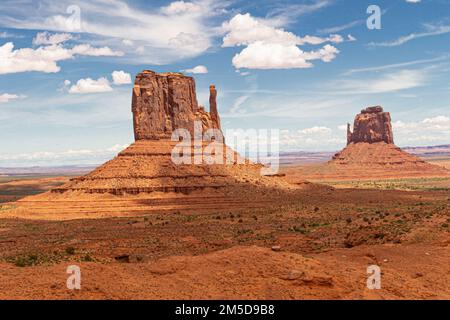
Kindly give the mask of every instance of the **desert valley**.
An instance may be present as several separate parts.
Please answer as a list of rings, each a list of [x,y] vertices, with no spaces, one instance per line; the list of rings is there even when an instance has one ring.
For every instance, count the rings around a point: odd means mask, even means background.
[[[257,1],[235,0],[1,0],[0,5],[0,301],[4,314],[66,317],[105,317],[108,312],[114,317],[148,317],[158,319],[288,319],[310,314],[316,317],[387,316],[398,310],[404,316],[431,317],[433,312],[444,314],[450,295],[450,0],[277,0]]]
[[[210,86],[209,112],[198,104],[195,80],[180,73],[157,73],[147,70],[137,74],[132,93],[132,106],[135,142],[98,168],[38,169],[0,170],[0,279],[2,299],[319,299],[450,299],[450,283],[448,275],[450,218],[450,146],[401,149],[395,145],[390,113],[379,106],[364,108],[347,131],[347,146],[339,153],[281,153],[281,170],[279,174],[261,175],[263,165],[246,160],[219,138],[222,132],[216,87]],[[173,149],[189,139],[172,140],[174,130],[183,129],[194,137],[195,123],[200,123],[201,134],[214,133],[208,142],[184,148],[192,159],[199,154],[205,159],[213,155],[225,161],[215,163],[173,163]],[[80,265],[83,277],[82,290],[66,290],[67,265]],[[367,287],[367,268],[371,264],[382,269],[382,288],[374,291]]]

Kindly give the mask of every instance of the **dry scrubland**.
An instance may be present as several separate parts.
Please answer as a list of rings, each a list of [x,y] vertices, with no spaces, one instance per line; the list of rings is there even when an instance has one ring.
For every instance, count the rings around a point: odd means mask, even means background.
[[[15,210],[17,203],[2,203],[0,210],[0,254],[2,298],[84,298],[88,299],[185,298],[330,299],[353,298],[450,298],[448,274],[449,249],[450,197],[448,179],[422,178],[389,181],[376,181],[354,184],[347,182],[334,182],[348,188],[336,189],[305,184],[303,189],[287,196],[279,195],[262,206],[245,209],[223,207],[182,210],[166,208],[160,212],[150,209],[127,215],[127,205],[121,209],[125,216],[93,219],[75,219],[71,216],[61,216],[56,212],[39,219],[15,218],[9,214]],[[0,185],[0,194],[20,196],[38,193],[66,182],[68,178],[46,178],[5,182]],[[83,271],[83,289],[77,293],[65,289],[65,268],[72,263],[80,265]],[[383,289],[376,291],[365,289],[366,267],[371,264],[380,264],[383,272]]]

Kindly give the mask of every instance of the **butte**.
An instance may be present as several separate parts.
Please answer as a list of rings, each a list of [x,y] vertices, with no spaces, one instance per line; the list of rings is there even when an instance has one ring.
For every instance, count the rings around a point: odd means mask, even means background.
[[[147,70],[137,74],[132,94],[132,108],[135,142],[112,159],[85,176],[73,178],[70,182],[43,194],[27,197],[17,202],[18,208],[14,210],[20,216],[55,219],[90,218],[131,215],[146,213],[153,211],[161,212],[226,210],[240,208],[264,207],[275,198],[279,201],[284,194],[304,188],[310,188],[310,184],[292,186],[283,179],[275,176],[270,177],[261,175],[262,165],[253,163],[240,157],[237,153],[223,143],[212,140],[217,144],[215,149],[208,149],[212,141],[203,141],[200,145],[190,147],[192,163],[175,164],[171,154],[180,141],[172,139],[172,133],[180,128],[191,137],[186,142],[198,135],[198,128],[203,135],[213,129],[222,134],[216,99],[217,92],[214,85],[210,87],[210,113],[198,105],[194,78],[178,73],[157,73]],[[212,155],[227,158],[220,164],[209,164],[194,157]]]
[[[381,106],[373,106],[362,110],[355,118],[352,132],[349,123],[347,126],[347,146],[342,150],[334,155],[328,163],[302,170],[302,177],[309,180],[334,179],[374,179],[433,177],[438,177],[449,176],[450,172],[444,168],[427,162],[402,150],[394,144],[393,132],[391,122],[391,117],[389,112],[385,112]]]

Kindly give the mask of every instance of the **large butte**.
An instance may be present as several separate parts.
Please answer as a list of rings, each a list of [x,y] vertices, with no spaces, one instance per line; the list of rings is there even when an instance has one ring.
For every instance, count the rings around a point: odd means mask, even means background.
[[[223,155],[233,155],[232,160],[228,157],[223,164],[175,164],[172,160],[171,154],[178,141],[171,141],[171,133],[177,129],[185,129],[194,134],[194,122],[200,123],[203,132],[212,129],[221,130],[216,98],[217,92],[215,86],[210,86],[210,113],[198,105],[194,78],[178,73],[157,73],[147,70],[137,74],[132,94],[132,106],[135,142],[112,159],[85,176],[74,178],[70,182],[43,194],[22,199],[18,203],[22,211],[30,214],[51,217],[55,214],[60,214],[67,218],[130,215],[152,211],[200,210],[214,210],[265,206],[274,199],[278,201],[281,192],[310,188],[308,184],[292,186],[281,178],[261,176],[261,166],[244,160],[234,151],[222,144]],[[203,155],[208,155],[206,148],[209,142],[204,142],[201,148]],[[192,149],[194,155],[201,151]]]

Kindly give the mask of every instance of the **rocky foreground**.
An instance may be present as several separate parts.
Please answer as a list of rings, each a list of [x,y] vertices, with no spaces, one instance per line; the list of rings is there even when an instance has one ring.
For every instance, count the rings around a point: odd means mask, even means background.
[[[8,211],[1,210],[0,229],[0,272],[1,298],[54,299],[299,299],[450,299],[448,271],[449,251],[449,221],[450,203],[447,191],[422,191],[406,192],[391,190],[319,189],[304,191],[288,200],[280,195],[279,202],[264,202],[253,208],[230,207],[210,198],[208,208],[197,202],[200,209],[185,210],[168,206],[166,211],[144,211],[150,208],[146,202],[122,203],[122,217],[101,217],[102,213],[85,212],[85,217],[55,211],[45,214],[8,218]],[[73,264],[80,265],[82,272],[82,290],[72,291],[66,289],[66,267]],[[366,288],[367,265],[380,265],[382,274],[382,290],[370,290]]]

